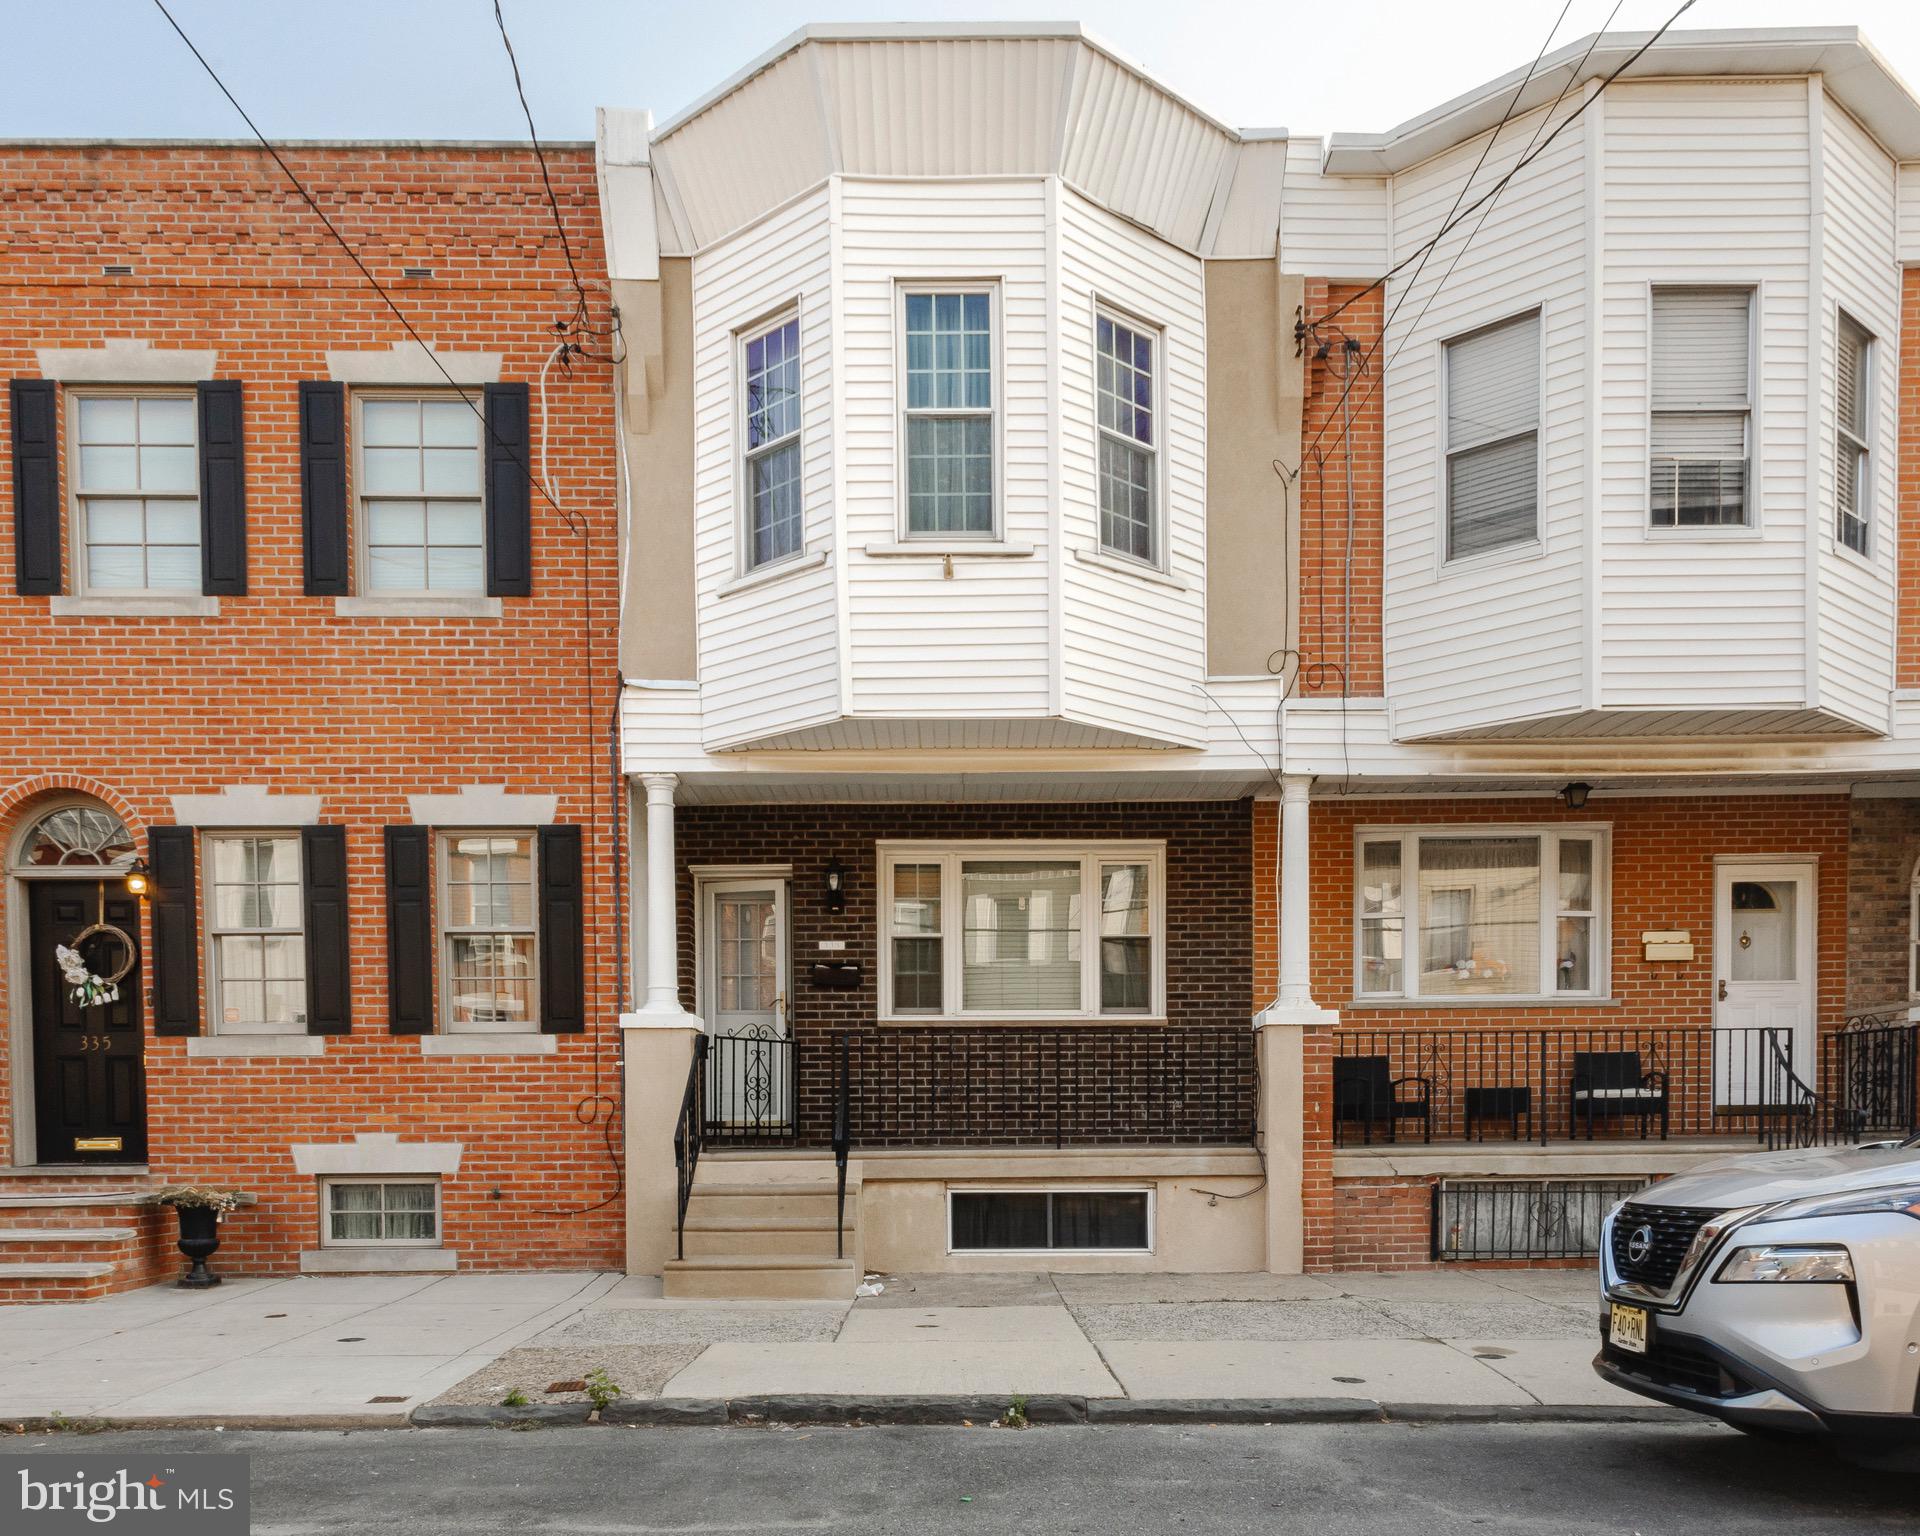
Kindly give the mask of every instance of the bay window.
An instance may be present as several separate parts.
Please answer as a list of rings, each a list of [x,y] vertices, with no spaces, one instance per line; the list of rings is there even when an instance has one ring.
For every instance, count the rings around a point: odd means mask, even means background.
[[[1164,847],[1154,843],[1086,847],[1023,843],[943,845],[900,843],[880,849],[882,1006],[884,1016],[986,1019],[1149,1017],[1164,1012]]]
[[[905,375],[904,426],[906,509],[905,532],[910,537],[993,536],[996,530],[993,308],[993,290],[982,285],[901,291]]]
[[[1356,850],[1355,929],[1357,995],[1427,1000],[1464,998],[1513,1000],[1597,995],[1604,982],[1603,896],[1607,854],[1606,831],[1595,828],[1448,828],[1363,831]]]

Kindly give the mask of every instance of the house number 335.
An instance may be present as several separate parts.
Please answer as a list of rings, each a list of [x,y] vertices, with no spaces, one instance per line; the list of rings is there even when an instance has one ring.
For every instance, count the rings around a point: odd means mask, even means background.
[[[111,1035],[101,1034],[85,1034],[80,1037],[80,1049],[84,1052],[103,1052],[109,1050],[113,1044]]]

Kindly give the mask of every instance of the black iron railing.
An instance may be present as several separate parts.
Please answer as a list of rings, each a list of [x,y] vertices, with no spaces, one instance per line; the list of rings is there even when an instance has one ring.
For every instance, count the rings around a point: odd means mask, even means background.
[[[1920,1030],[1902,1010],[1852,1016],[1841,1029],[1823,1034],[1818,1041],[1812,1084],[1802,1083],[1808,1102],[1805,1116],[1790,1127],[1794,1145],[1843,1145],[1883,1139],[1902,1139],[1920,1132]]]
[[[1554,1260],[1591,1258],[1597,1254],[1601,1222],[1611,1206],[1644,1187],[1644,1180],[1509,1180],[1438,1180],[1433,1189],[1431,1257],[1436,1261]]]
[[[710,1044],[709,1036],[702,1034],[694,1038],[693,1051],[673,1138],[677,1176],[676,1257],[684,1259],[684,1227],[693,1187],[697,1165],[705,1138],[706,1118],[703,1109],[705,1098],[705,1072]]]
[[[791,1036],[711,1035],[705,1099],[706,1127],[710,1139],[731,1145],[792,1144],[795,1128],[795,1045]]]
[[[1336,1031],[1331,1085],[1332,1117],[1336,1143],[1514,1140],[1545,1142],[1572,1138],[1741,1135],[1771,1147],[1805,1141],[1819,1126],[1828,1076],[1824,1063],[1787,1029],[1640,1028],[1462,1029],[1430,1027]]]
[[[836,1038],[835,1086],[831,1144],[836,1166],[837,1190],[836,1217],[836,1257],[844,1257],[844,1225],[848,1163],[852,1140],[851,1124],[850,1045],[848,1037],[844,1033]]]

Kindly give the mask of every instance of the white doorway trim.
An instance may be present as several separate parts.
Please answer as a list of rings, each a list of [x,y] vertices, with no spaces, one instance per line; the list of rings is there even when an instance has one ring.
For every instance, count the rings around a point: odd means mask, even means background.
[[[1735,1027],[1725,1021],[1729,999],[1722,996],[1731,981],[1734,931],[1731,895],[1735,883],[1793,880],[1799,891],[1795,936],[1795,983],[1800,1001],[1793,1033],[1792,1069],[1806,1088],[1818,1090],[1819,982],[1819,855],[1801,854],[1715,855],[1713,888],[1714,918],[1711,988],[1711,1015],[1714,1031]],[[1716,1089],[1721,1069],[1715,1066]]]

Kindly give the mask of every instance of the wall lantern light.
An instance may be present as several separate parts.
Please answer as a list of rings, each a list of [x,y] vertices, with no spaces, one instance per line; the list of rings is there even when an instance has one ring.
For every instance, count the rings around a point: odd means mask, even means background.
[[[845,907],[845,883],[846,871],[836,857],[825,867],[824,882],[827,909],[830,914],[841,914]]]
[[[124,887],[128,894],[144,900],[150,893],[150,875],[145,859],[137,859],[127,868],[124,878]]]
[[[1568,810],[1578,811],[1585,808],[1592,788],[1589,784],[1582,782],[1573,782],[1565,786],[1559,794]]]

